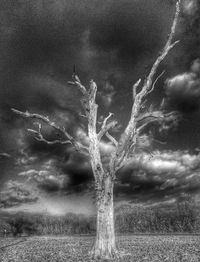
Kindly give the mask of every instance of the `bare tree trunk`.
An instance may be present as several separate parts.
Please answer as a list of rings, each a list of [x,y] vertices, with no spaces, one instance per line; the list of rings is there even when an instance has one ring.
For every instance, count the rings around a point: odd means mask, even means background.
[[[14,109],[11,110],[19,115],[29,119],[36,119],[40,121],[38,124],[38,130],[32,129],[28,129],[29,132],[33,133],[38,141],[51,145],[58,144],[66,145],[71,143],[77,151],[84,154],[89,154],[94,177],[96,183],[97,199],[97,233],[95,242],[91,253],[94,258],[114,259],[115,262],[118,255],[115,244],[113,201],[113,187],[115,176],[115,172],[124,166],[128,160],[132,159],[134,151],[138,145],[138,139],[143,137],[144,129],[150,124],[156,121],[159,123],[170,121],[177,121],[177,115],[175,111],[167,114],[162,112],[162,105],[158,111],[147,110],[146,112],[141,109],[145,108],[146,96],[153,91],[157,81],[163,74],[159,75],[153,83],[153,81],[160,64],[165,58],[169,52],[179,41],[172,42],[173,40],[180,10],[181,0],[177,0],[176,8],[176,12],[168,39],[163,49],[154,63],[149,74],[144,81],[142,87],[140,87],[141,80],[137,81],[133,86],[133,105],[130,119],[126,128],[118,142],[108,131],[117,126],[117,122],[108,120],[114,115],[111,112],[103,121],[100,131],[97,134],[98,106],[96,102],[97,86],[95,82],[91,79],[89,89],[84,86],[74,71],[72,81],[68,83],[78,87],[83,96],[81,102],[85,113],[84,117],[88,118],[88,136],[85,143],[78,141],[68,133],[64,127],[58,125],[46,116],[34,113],[24,112]],[[109,166],[110,173],[106,171],[108,167],[102,161],[102,153],[100,149],[101,140],[105,135],[116,149],[110,157]],[[43,134],[41,121],[62,134],[63,139],[47,140]]]
[[[114,182],[111,176],[109,175],[103,179],[101,184],[98,183],[97,187],[97,191],[96,195],[97,199],[97,229],[96,238],[91,253],[93,258],[98,259],[96,258],[111,259],[115,259],[118,257],[118,253],[116,247],[115,241],[114,220],[113,196],[113,188]]]

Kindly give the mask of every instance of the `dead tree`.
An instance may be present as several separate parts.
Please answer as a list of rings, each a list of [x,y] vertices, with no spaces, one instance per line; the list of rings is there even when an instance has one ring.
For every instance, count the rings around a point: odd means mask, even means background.
[[[79,141],[75,140],[64,128],[59,126],[47,117],[36,113],[24,112],[14,109],[11,110],[24,118],[40,120],[38,124],[38,130],[29,129],[35,136],[37,140],[50,144],[60,144],[65,145],[69,144],[73,145],[76,150],[82,153],[88,152],[95,182],[97,214],[97,229],[96,238],[91,253],[93,258],[118,258],[118,252],[116,248],[114,224],[113,197],[113,192],[114,182],[116,178],[116,172],[125,165],[130,158],[134,156],[134,152],[137,146],[137,142],[151,123],[157,122],[161,124],[175,120],[177,116],[175,112],[166,113],[160,108],[156,111],[149,110],[145,111],[144,109],[147,95],[153,91],[156,83],[162,74],[155,78],[159,65],[165,58],[169,52],[179,41],[173,41],[173,39],[180,11],[180,0],[176,4],[176,12],[168,39],[163,49],[154,63],[148,75],[143,82],[140,78],[133,86],[133,104],[130,119],[118,142],[109,132],[117,125],[117,121],[111,120],[113,114],[111,113],[105,118],[99,131],[97,129],[97,116],[98,106],[96,102],[97,86],[95,82],[91,80],[88,88],[84,86],[77,75],[73,73],[72,80],[69,84],[76,86],[82,94],[81,102],[85,113],[84,117],[88,119],[88,146],[84,145]],[[110,158],[109,164],[103,164],[100,148],[101,141],[105,135],[115,148]],[[58,140],[50,141],[45,138],[42,132],[42,122],[50,126],[57,131],[61,133],[64,140]]]

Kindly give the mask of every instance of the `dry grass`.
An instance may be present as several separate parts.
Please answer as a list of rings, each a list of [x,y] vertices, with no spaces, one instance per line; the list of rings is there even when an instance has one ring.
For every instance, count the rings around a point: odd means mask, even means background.
[[[87,262],[91,261],[88,255],[88,251],[89,251],[93,241],[93,237],[32,237],[23,242],[18,243],[22,239],[15,239],[11,238],[7,239],[0,239],[0,246],[8,246],[0,250],[0,262],[59,262],[65,261],[70,262]],[[173,262],[200,262],[200,236],[123,236],[125,237],[120,236],[117,241],[120,250],[125,251],[121,261],[134,262],[141,262],[145,261],[152,262],[157,261],[162,262],[166,261]],[[11,244],[19,243],[15,245]]]

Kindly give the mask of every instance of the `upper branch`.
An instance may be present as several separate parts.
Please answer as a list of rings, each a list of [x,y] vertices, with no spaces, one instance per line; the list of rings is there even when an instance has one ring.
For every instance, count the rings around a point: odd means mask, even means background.
[[[102,125],[102,129],[106,126],[108,119],[114,115],[113,113],[109,112],[109,114],[104,120]]]
[[[102,178],[102,174],[104,173],[103,163],[102,165],[100,150],[100,145],[96,129],[97,119],[97,114],[98,106],[96,103],[96,99],[97,87],[96,83],[92,80],[90,82],[90,87],[86,99],[88,99],[88,101],[86,100],[88,107],[88,111],[86,111],[86,115],[88,119],[88,128],[89,146],[89,150],[91,162],[91,164],[93,171],[94,176],[96,181],[100,182]]]
[[[77,86],[83,95],[82,99],[81,97],[81,102],[85,113],[84,118],[85,116],[88,120],[88,129],[89,147],[89,151],[91,162],[92,167],[95,178],[98,182],[100,178],[101,180],[101,175],[103,172],[103,167],[101,159],[99,141],[96,129],[97,119],[97,114],[98,106],[96,103],[97,86],[95,82],[91,79],[89,87],[87,90],[85,87],[81,82],[78,76],[73,74],[72,77],[73,82],[67,82],[70,84]]]
[[[87,91],[84,85],[81,85],[83,84],[79,81],[81,80],[77,81],[75,78],[74,81],[68,81],[68,84],[77,86],[79,90],[80,90],[83,95],[84,95],[88,92]]]
[[[143,114],[137,118],[137,123],[140,124],[142,122],[149,121],[147,120],[151,118],[158,119],[163,118],[163,114],[162,111],[155,111],[151,112],[148,112]]]
[[[65,129],[66,128],[58,126],[55,122],[51,121],[47,116],[40,115],[40,114],[33,113],[27,112],[29,111],[23,112],[12,108],[11,110],[15,113],[25,118],[41,120],[41,121],[50,126],[54,129],[60,132],[67,140],[64,141],[60,140],[49,141],[44,138],[41,132],[41,124],[39,124],[39,128],[38,131],[30,129],[27,130],[37,135],[36,139],[40,141],[46,142],[46,143],[50,144],[54,144],[58,143],[63,144],[67,144],[69,143],[73,145],[77,151],[88,150],[87,147],[86,147],[79,142],[74,139]]]
[[[117,147],[118,146],[118,142],[117,141],[113,136],[108,133],[110,132],[106,132],[106,137]]]
[[[113,113],[109,113],[109,115],[104,119],[101,129],[98,134],[98,140],[100,141],[101,139],[109,130],[113,128],[117,125],[117,121],[113,121],[109,123],[107,123],[108,119],[113,116]]]
[[[143,87],[141,93],[142,91],[143,95],[146,95],[152,85],[154,75],[156,74],[158,67],[160,64],[165,58],[171,49],[178,43],[179,43],[179,40],[174,42],[172,42],[173,38],[174,37],[180,11],[180,6],[181,0],[178,0],[176,4],[176,9],[174,18],[173,23],[171,27],[170,33],[167,41],[163,49],[160,53],[160,54],[154,63]]]
[[[133,86],[133,100],[135,100],[137,93],[137,89],[141,82],[141,79],[139,79]]]
[[[63,140],[54,140],[52,141],[48,140],[45,138],[44,137],[42,133],[42,127],[41,123],[36,122],[36,123],[38,126],[38,130],[30,129],[26,129],[30,132],[36,135],[35,138],[37,140],[41,142],[44,142],[50,145],[59,144],[71,144],[73,143],[69,140],[61,141]]]
[[[85,115],[80,114],[82,115],[81,116],[88,118],[89,116],[90,107],[89,106],[89,92],[86,88],[81,82],[78,76],[73,74],[72,76],[72,80],[74,81],[68,81],[68,84],[72,85],[77,87],[82,94],[83,96],[80,101],[81,101],[81,103],[85,112]]]
[[[123,134],[122,134],[115,153],[112,157],[110,163],[110,169],[117,170],[129,153],[131,147],[130,145],[136,144],[138,133],[138,121],[140,121],[139,117],[140,111],[143,105],[143,98],[154,89],[154,87],[159,78],[164,74],[164,72],[160,74],[157,78],[153,84],[153,79],[161,62],[162,62],[169,52],[179,41],[172,42],[174,36],[177,23],[180,11],[180,4],[181,0],[177,0],[176,7],[175,15],[173,21],[168,39],[163,49],[154,63],[140,91],[137,94],[137,89],[141,82],[141,80],[139,80],[134,84],[133,89],[133,104],[130,119],[126,128]],[[157,117],[155,113],[151,113],[151,120],[146,121],[146,123],[142,125],[144,127],[149,123],[156,120],[160,120],[165,116],[157,112]]]
[[[96,129],[97,117],[97,113],[98,105],[96,103],[96,99],[97,87],[96,83],[92,80],[90,82],[90,88],[88,92],[87,98],[88,98],[87,104],[89,105],[88,112],[86,107],[86,109],[88,117],[88,130],[89,128],[91,132],[92,130],[92,134],[96,136]]]
[[[163,72],[159,75],[158,76],[153,83],[151,88],[150,89],[147,93],[147,94],[151,93],[154,89],[156,84],[160,78],[164,75],[165,71],[161,71]]]
[[[138,134],[144,130],[148,125],[155,122],[159,123],[163,123],[169,121],[169,120],[172,121],[172,122],[177,120],[178,118],[179,120],[180,114],[176,111],[174,111],[169,113],[165,113],[161,111],[153,111],[155,112],[150,112],[146,113],[139,117],[138,116],[137,123],[137,128]]]

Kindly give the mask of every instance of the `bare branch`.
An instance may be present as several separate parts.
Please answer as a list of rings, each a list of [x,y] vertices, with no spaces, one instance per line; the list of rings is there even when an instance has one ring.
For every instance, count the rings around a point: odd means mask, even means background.
[[[157,111],[153,112],[149,112],[145,114],[138,119],[138,123],[139,125],[137,129],[138,132],[144,131],[142,130],[147,127],[150,123],[157,122],[167,122],[168,120],[172,120],[174,121],[178,119],[180,115],[179,113],[175,111],[168,113],[164,113],[161,111]]]
[[[121,136],[117,147],[116,152],[111,159],[110,164],[110,168],[111,170],[115,170],[120,164],[124,157],[126,156],[129,146],[128,144],[133,142],[133,137],[135,132],[136,134],[136,118],[138,115],[140,109],[141,99],[140,95],[137,94],[136,93],[136,90],[139,85],[141,81],[141,79],[139,79],[133,86],[133,97],[135,94],[137,95],[134,97],[134,101],[129,122],[124,132]]]
[[[93,172],[96,182],[101,183],[102,177],[102,173],[103,175],[104,171],[103,165],[101,160],[100,147],[98,137],[96,130],[97,118],[97,111],[98,107],[95,101],[96,99],[97,87],[96,83],[92,80],[90,82],[90,87],[89,91],[87,95],[88,99],[88,110],[86,114],[88,118],[88,126],[89,146],[89,150],[91,162],[91,164]]]
[[[90,82],[90,86],[88,94],[87,93],[88,99],[88,105],[89,107],[86,112],[88,119],[88,128],[89,130],[89,126],[93,134],[95,133],[96,136],[96,129],[97,117],[97,113],[98,105],[97,105],[95,100],[96,100],[97,87],[96,83],[92,80]]]
[[[114,114],[110,112],[109,111],[109,115],[103,120],[103,125],[102,123],[101,129],[98,135],[98,139],[100,140],[108,130],[115,126],[115,121],[113,121],[108,124],[107,123],[108,119],[112,117]],[[114,124],[111,124],[112,123]]]
[[[160,105],[160,109],[164,109],[165,105],[165,98],[163,98]]]
[[[164,118],[152,118],[152,119],[148,121],[143,124],[138,128],[138,132],[142,132],[144,128],[146,128],[150,123],[162,121],[160,120]]]
[[[140,83],[141,83],[141,79],[139,79],[133,86],[133,99],[134,101],[137,94],[137,89]]]
[[[98,140],[102,140],[100,139],[111,129],[117,126],[118,122],[117,121],[113,121],[109,123],[102,129],[100,131],[98,134]]]
[[[111,135],[110,136],[109,132],[106,132],[106,136],[117,148],[118,143],[116,139]]]
[[[82,114],[80,114],[78,115],[84,118],[87,118],[87,116]]]
[[[109,115],[104,119],[102,127],[103,128],[106,126],[108,119],[114,115],[113,113],[109,112]]]
[[[104,119],[101,129],[98,134],[98,140],[100,141],[103,136],[111,129],[115,127],[117,127],[115,126],[119,123],[117,121],[113,121],[107,124],[107,120],[114,114],[110,113],[109,112],[109,116]]]
[[[174,41],[176,42],[172,43],[173,38],[175,34],[175,31],[177,24],[180,11],[180,6],[181,0],[178,0],[176,4],[176,9],[175,16],[173,22],[168,39],[163,49],[160,53],[160,54],[154,63],[150,72],[146,80],[146,82],[141,91],[145,96],[150,89],[152,85],[153,78],[161,62],[162,62],[169,52],[179,41]]]
[[[165,72],[165,70],[163,71],[162,72],[155,80],[151,88],[147,93],[147,94],[151,93],[154,89],[156,84],[161,77],[162,77]]]
[[[45,143],[50,145],[59,144],[71,144],[73,143],[69,140],[64,141],[60,140],[56,140],[50,141],[44,138],[44,136],[42,134],[42,127],[41,123],[38,122],[34,123],[38,125],[38,130],[30,129],[26,129],[30,132],[34,134],[35,134],[35,139],[41,142],[45,142]]]
[[[5,152],[1,152],[0,154],[0,158],[10,158],[13,157],[9,154]]]
[[[144,109],[146,106],[147,100],[143,100],[145,101],[142,103],[141,102],[141,107],[139,108]]]
[[[122,134],[117,147],[116,152],[111,159],[110,164],[110,169],[114,170],[118,169],[118,168],[129,153],[130,145],[134,145],[136,138],[138,134],[138,121],[141,121],[142,127],[139,128],[143,129],[148,124],[153,121],[161,120],[165,116],[159,112],[155,113],[150,112],[151,118],[148,114],[148,120],[146,119],[147,115],[143,115],[141,119],[139,116],[140,112],[144,105],[142,101],[146,95],[154,89],[156,83],[163,73],[156,79],[153,84],[153,79],[161,62],[162,62],[169,52],[179,41],[171,42],[174,36],[180,10],[180,0],[178,0],[176,4],[176,10],[175,15],[168,39],[163,49],[154,63],[149,74],[146,79],[142,87],[141,91],[137,93],[137,88],[140,84],[140,80],[137,81],[133,87],[133,94],[134,102],[132,108],[131,116],[127,126],[123,134]],[[141,120],[146,120],[144,122]]]
[[[143,114],[136,119],[138,124],[140,124],[143,120],[143,122],[146,121],[147,121],[151,118],[153,118],[158,119],[163,117],[163,112],[161,111],[155,111],[151,112],[148,112]]]
[[[78,88],[82,93],[84,96],[87,92],[86,87],[83,85],[82,84],[80,81],[76,81],[74,78],[74,81],[68,81],[68,84],[71,85],[78,87]]]
[[[67,140],[62,142],[65,144],[71,143],[75,148],[77,151],[88,150],[88,148],[84,146],[79,142],[74,139],[65,129],[64,127],[60,127],[54,122],[50,121],[48,117],[39,114],[33,113],[31,113],[27,111],[25,112],[20,111],[13,108],[11,110],[15,113],[25,118],[31,119],[35,119],[43,121],[46,124],[50,126],[54,129],[60,132]],[[39,140],[38,139],[41,141],[46,142],[44,138],[41,133],[41,126],[39,126],[39,130],[38,131],[30,129],[29,128],[29,132],[31,132],[39,136],[35,139]],[[48,143],[50,142],[49,140]]]
[[[123,159],[116,167],[116,172],[125,166],[129,161],[133,159],[134,158],[129,158],[126,156],[125,155]]]
[[[157,139],[153,138],[152,137],[152,141],[156,141],[154,142],[164,145],[168,143],[165,141],[161,141]]]

